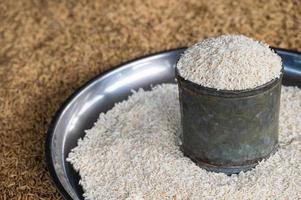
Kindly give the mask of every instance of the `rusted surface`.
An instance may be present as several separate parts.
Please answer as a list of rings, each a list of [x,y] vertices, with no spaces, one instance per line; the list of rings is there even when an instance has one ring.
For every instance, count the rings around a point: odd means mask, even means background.
[[[255,166],[261,160],[267,157],[277,149],[278,143],[278,133],[279,111],[281,88],[281,81],[282,77],[257,88],[251,90],[235,91],[222,91],[203,87],[184,79],[177,74],[177,78],[179,87],[182,123],[182,148],[183,152],[200,166],[208,170],[230,174],[248,170]]]

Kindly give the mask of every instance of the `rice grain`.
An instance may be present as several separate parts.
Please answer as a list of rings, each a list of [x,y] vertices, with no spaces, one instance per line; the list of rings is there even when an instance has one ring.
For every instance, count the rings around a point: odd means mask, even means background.
[[[181,76],[185,79],[210,88],[214,88],[220,90],[241,90],[254,88],[264,84],[280,76],[282,65],[281,58],[263,42],[259,42],[242,35],[225,35],[214,38],[210,38],[202,41],[187,49],[178,62],[177,67]]]
[[[180,117],[177,85],[165,84],[156,87],[151,91],[145,91],[141,89],[133,94],[129,99],[118,104],[106,113],[101,113],[93,128],[86,131],[86,136],[78,141],[78,146],[74,148],[67,159],[80,174],[81,178],[80,183],[83,187],[85,199],[194,199],[298,199],[301,195],[301,90],[295,87],[282,87],[280,126],[280,148],[275,154],[265,161],[261,162],[255,169],[238,175],[227,176],[223,174],[209,172],[196,166],[191,160],[183,155],[179,148],[179,141]]]

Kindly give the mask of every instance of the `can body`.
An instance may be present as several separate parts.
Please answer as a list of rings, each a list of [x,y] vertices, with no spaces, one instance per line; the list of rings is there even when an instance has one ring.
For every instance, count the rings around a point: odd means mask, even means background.
[[[238,173],[241,171],[246,171],[255,166],[258,162],[272,154],[277,149],[278,143],[279,109],[280,105],[281,83],[281,78],[275,80],[259,88],[253,90],[237,91],[220,91],[203,87],[184,79],[177,74],[177,78],[179,87],[179,95],[181,110],[181,114],[182,132],[181,136],[182,144],[181,148],[185,155],[189,157],[201,167],[210,171],[221,172],[228,174]]]

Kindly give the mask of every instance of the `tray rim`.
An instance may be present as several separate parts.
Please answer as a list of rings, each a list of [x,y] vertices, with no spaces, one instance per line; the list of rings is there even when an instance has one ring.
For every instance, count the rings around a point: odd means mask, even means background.
[[[87,87],[95,81],[104,76],[128,64],[147,58],[167,53],[174,52],[172,51],[184,50],[187,48],[185,47],[179,47],[181,48],[176,48],[162,51],[145,55],[143,56],[139,56],[135,58],[117,65],[116,65],[109,69],[104,71],[87,81],[68,96],[59,107],[52,117],[47,130],[45,143],[44,148],[44,156],[48,171],[49,171],[51,178],[54,183],[56,188],[63,197],[64,199],[69,200],[73,200],[73,199],[65,189],[63,185],[61,183],[58,177],[55,169],[54,164],[52,161],[52,155],[51,157],[52,148],[51,144],[55,128],[60,117],[63,112],[75,97],[79,94]]]
[[[111,68],[100,73],[93,77],[89,80],[84,83],[68,96],[59,107],[56,112],[52,115],[46,134],[46,138],[44,144],[44,160],[52,180],[57,190],[62,196],[65,200],[73,200],[73,199],[66,190],[60,181],[57,175],[52,158],[51,154],[52,148],[51,144],[54,133],[55,128],[60,117],[63,112],[75,97],[83,91],[87,87],[95,81],[115,70],[119,69],[123,67],[128,64],[147,58],[152,57],[163,54],[187,49],[187,47],[178,47],[180,48],[175,48],[148,54],[131,59],[120,64],[116,65]],[[272,50],[286,52],[296,54],[301,56],[301,52],[295,50],[291,50],[283,48],[276,48],[271,46]]]

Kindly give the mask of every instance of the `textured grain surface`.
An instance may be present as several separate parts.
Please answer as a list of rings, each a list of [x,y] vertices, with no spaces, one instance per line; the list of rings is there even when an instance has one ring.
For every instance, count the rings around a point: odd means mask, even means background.
[[[49,1],[37,0],[17,1],[3,0],[0,3],[0,143],[0,189],[1,199],[58,199],[59,195],[56,191],[50,179],[43,160],[43,145],[48,124],[51,117],[60,105],[76,88],[95,75],[121,62],[153,52],[189,45],[206,37],[231,33],[235,34],[240,33],[268,43],[274,46],[301,50],[301,5],[299,0],[281,1],[246,1],[218,0],[212,1],[196,0],[170,1],[158,0],[142,1],[135,0],[121,1],[113,0],[77,1],[57,0]]]
[[[211,173],[199,167],[181,152],[179,136],[181,131],[179,102],[177,85],[165,84],[156,87],[151,91],[146,92],[140,90],[121,103],[116,105],[106,113],[101,113],[93,128],[86,131],[86,136],[78,141],[78,145],[69,154],[67,159],[80,174],[81,178],[80,183],[85,191],[84,195],[87,200],[113,200],[117,199],[130,200],[206,200],[220,199],[229,200],[235,199],[250,200],[272,200],[276,199],[283,200],[287,199],[294,200],[299,200],[301,195],[301,175],[300,171],[301,161],[301,90],[296,87],[283,87],[281,99],[279,145],[278,151],[268,159],[259,163],[256,168],[250,171],[229,176],[222,173]],[[217,134],[223,130],[217,129]]]
[[[203,40],[187,49],[177,63],[177,67],[179,74],[185,79],[206,87],[213,88],[220,90],[242,90],[254,88],[265,84],[272,80],[280,77],[282,66],[281,58],[274,51],[270,49],[268,45],[262,42],[256,41],[251,38],[240,35],[222,35],[217,37],[213,37]]]

